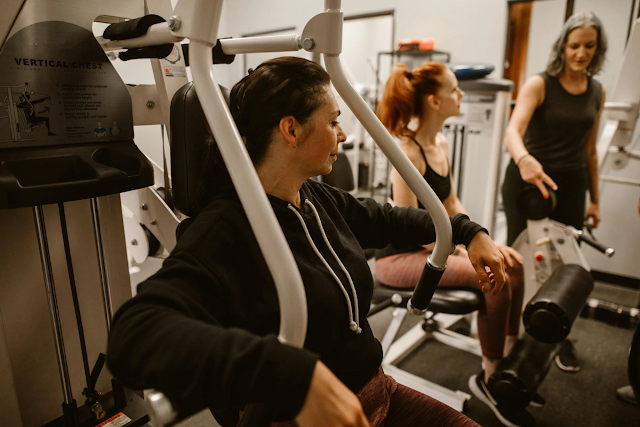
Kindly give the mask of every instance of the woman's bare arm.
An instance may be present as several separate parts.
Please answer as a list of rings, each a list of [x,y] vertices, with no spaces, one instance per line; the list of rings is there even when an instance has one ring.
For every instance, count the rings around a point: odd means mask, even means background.
[[[538,75],[534,75],[527,80],[520,91],[516,105],[506,130],[506,136],[505,141],[508,150],[520,170],[521,177],[526,182],[536,185],[539,189],[544,197],[548,199],[548,192],[544,184],[548,185],[555,189],[557,186],[553,180],[544,172],[541,165],[526,149],[524,145],[523,138],[535,111],[544,101],[545,85],[543,78]]]

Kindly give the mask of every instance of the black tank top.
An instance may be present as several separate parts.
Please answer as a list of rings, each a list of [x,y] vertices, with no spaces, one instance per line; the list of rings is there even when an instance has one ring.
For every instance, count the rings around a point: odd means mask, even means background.
[[[444,177],[436,173],[428,164],[425,153],[419,143],[414,139],[412,139],[418,146],[421,152],[426,165],[426,170],[423,176],[425,180],[433,190],[442,203],[447,198],[448,198],[451,192],[451,185],[450,172]],[[396,249],[390,245],[383,249],[377,250],[375,255],[376,259],[379,259],[398,254],[408,252],[412,252],[422,250],[422,246],[413,247],[401,249]],[[418,199],[418,207],[421,209],[425,209],[421,202]],[[390,196],[393,200],[393,187],[391,187],[391,192]]]
[[[545,98],[542,104],[535,110],[523,139],[526,148],[541,164],[545,170],[561,172],[583,169],[587,166],[585,147],[587,136],[593,127],[602,102],[602,87],[600,83],[589,76],[587,90],[583,93],[575,95],[567,92],[557,78],[544,72],[540,74],[545,83]]]
[[[436,173],[429,165],[425,154],[422,147],[413,137],[412,140],[419,148],[426,165],[426,170],[423,177],[427,183],[433,190],[441,202],[448,198],[451,192],[451,185],[450,172],[444,177]],[[421,202],[418,199],[418,208],[425,209]],[[393,201],[393,187],[391,187],[391,192],[390,196]]]

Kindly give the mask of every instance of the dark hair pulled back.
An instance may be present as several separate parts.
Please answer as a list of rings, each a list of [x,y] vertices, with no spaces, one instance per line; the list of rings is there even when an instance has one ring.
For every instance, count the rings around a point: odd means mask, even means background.
[[[299,57],[281,57],[264,62],[234,86],[231,92],[231,112],[241,134],[245,139],[246,146],[253,163],[257,166],[264,158],[274,131],[283,117],[292,116],[301,124],[305,124],[310,117],[323,104],[323,96],[330,81],[328,73],[316,63]]]
[[[259,165],[265,156],[274,131],[283,117],[292,116],[300,123],[304,125],[315,111],[322,106],[324,93],[330,82],[329,74],[317,63],[298,57],[283,57],[267,60],[232,87],[230,97],[230,110],[254,165]],[[207,206],[213,194],[230,186],[231,180],[215,141],[209,131],[209,138],[205,143],[202,172],[198,188],[197,203],[199,210]]]

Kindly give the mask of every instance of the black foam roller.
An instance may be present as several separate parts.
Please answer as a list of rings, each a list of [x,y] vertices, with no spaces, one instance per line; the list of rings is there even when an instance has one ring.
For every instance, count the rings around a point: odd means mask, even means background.
[[[501,361],[487,384],[492,395],[497,402],[513,408],[525,408],[530,402],[533,396],[546,376],[560,347],[560,343],[548,344],[539,342],[526,334],[522,339],[518,340],[509,355]]]
[[[545,343],[557,343],[567,337],[574,322],[582,310],[586,301],[594,286],[593,278],[589,272],[577,264],[566,264],[556,269],[526,306],[523,315],[523,322],[527,333],[539,341]]]

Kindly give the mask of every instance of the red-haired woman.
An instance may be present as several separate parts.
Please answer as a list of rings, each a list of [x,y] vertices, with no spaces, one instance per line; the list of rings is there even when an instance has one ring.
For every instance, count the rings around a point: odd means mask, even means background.
[[[439,198],[450,216],[467,213],[457,196],[452,185],[448,143],[446,137],[439,132],[448,117],[460,115],[460,100],[464,95],[453,72],[443,64],[432,61],[410,72],[404,64],[398,64],[388,80],[377,113],[382,122],[392,134],[400,139],[400,146]],[[485,384],[504,356],[509,353],[517,339],[523,300],[523,276],[521,255],[505,245],[497,245],[505,258],[508,277],[508,289],[498,292],[488,293],[478,281],[478,275],[464,249],[459,247],[448,260],[448,267],[439,285],[446,287],[482,289],[485,293],[486,308],[478,313],[478,333],[482,350],[484,371],[470,378],[469,384],[476,397],[484,397],[483,401],[494,401],[486,398],[490,393]],[[390,247],[377,253],[376,276],[381,283],[398,288],[412,288],[416,285],[432,246],[397,249]],[[402,177],[394,170],[391,175],[392,188],[391,197],[396,206],[424,208]],[[492,409],[505,425],[530,425],[530,416],[526,411],[515,413],[509,408],[504,408],[493,405]]]

